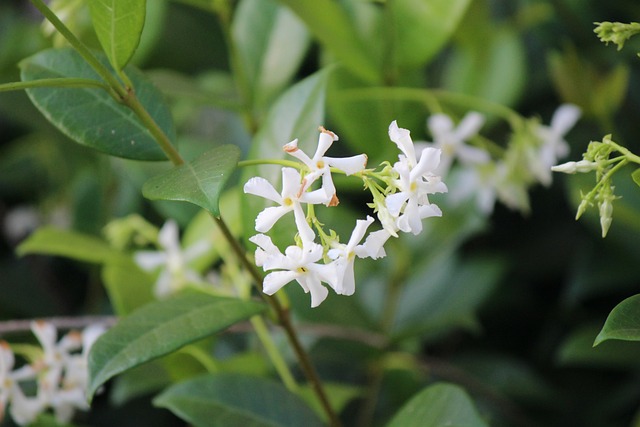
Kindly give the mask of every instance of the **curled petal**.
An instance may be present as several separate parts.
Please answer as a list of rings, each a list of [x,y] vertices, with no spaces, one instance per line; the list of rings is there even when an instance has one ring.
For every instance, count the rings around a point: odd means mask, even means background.
[[[440,162],[441,150],[436,148],[431,147],[427,147],[422,151],[419,162],[416,166],[411,172],[411,176],[412,180],[418,177],[426,174],[435,171],[438,166]]]
[[[410,136],[410,132],[406,129],[400,128],[397,126],[397,122],[395,120],[390,124],[388,132],[389,137],[398,147],[405,155],[411,164],[415,166],[416,160],[415,151],[414,147],[413,142]]]
[[[381,258],[386,256],[383,246],[392,235],[387,230],[383,229],[381,230],[370,233],[367,237],[364,244],[356,248],[356,255],[361,258],[369,257],[373,259]]]
[[[324,128],[321,128],[322,130],[320,134],[318,142],[318,146],[313,158],[314,161],[318,161],[326,152],[330,148],[334,141],[338,139],[336,135],[329,131],[324,130]]]
[[[271,200],[277,203],[281,203],[282,197],[278,193],[270,182],[265,179],[261,177],[253,177],[244,185],[243,189],[244,193],[251,194]]]
[[[281,206],[269,207],[260,212],[256,218],[255,223],[255,227],[256,231],[263,233],[268,232],[279,219],[287,213],[293,210],[294,205],[289,206]]]
[[[300,273],[292,271],[277,271],[269,273],[264,279],[263,282],[263,292],[268,295],[272,295],[284,286],[298,277]]]
[[[331,166],[343,171],[347,175],[351,175],[363,171],[366,167],[367,162],[368,158],[364,153],[359,155],[343,158],[339,158],[325,157],[326,162]]]
[[[406,192],[399,192],[386,196],[385,203],[388,211],[393,217],[397,217],[399,215],[404,204],[409,198],[409,194]]]

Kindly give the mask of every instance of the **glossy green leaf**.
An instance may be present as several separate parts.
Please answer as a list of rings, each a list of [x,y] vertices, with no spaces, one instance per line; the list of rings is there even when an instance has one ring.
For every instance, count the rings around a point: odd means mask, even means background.
[[[145,20],[146,0],[90,0],[89,6],[94,28],[101,44],[114,69],[120,70],[126,65],[133,55],[139,43]]]
[[[52,88],[32,88],[26,91],[31,100],[46,118],[62,132],[77,142],[113,156],[141,160],[164,160],[167,159],[151,134],[130,109],[115,101],[107,91],[97,88]],[[22,81],[32,81],[41,79],[70,77],[91,79],[100,81],[100,77],[72,48],[45,50],[20,62]],[[124,69],[136,89],[136,96],[172,142],[176,139],[171,114],[161,94],[145,77],[140,71],[130,66]],[[106,64],[106,58],[100,56],[101,60]]]
[[[596,346],[604,341],[612,339],[628,341],[640,341],[640,294],[628,298],[623,301],[614,308],[609,315],[601,331],[596,338],[593,345]]]
[[[394,417],[386,426],[391,427],[488,427],[488,425],[482,418],[476,409],[473,402],[465,391],[459,386],[446,383],[439,383],[428,387],[410,400]]]
[[[112,377],[129,369],[172,352],[188,344],[220,331],[235,323],[248,318],[264,310],[265,306],[255,302],[198,294],[189,293],[146,305],[124,318],[115,326],[99,338],[93,346],[88,359],[90,378],[88,390],[90,398],[99,387]]]
[[[415,67],[423,65],[437,54],[451,36],[463,17],[472,0],[393,0],[386,5],[390,9],[392,26],[394,33],[394,51],[396,65],[402,67]]]
[[[332,0],[279,0],[302,19],[313,34],[336,58],[342,64],[355,74],[369,82],[378,82],[380,78],[380,73],[377,66],[346,12],[339,3]]]
[[[18,255],[23,256],[29,254],[41,254],[59,256],[65,257],[92,263],[103,263],[116,258],[120,256],[119,252],[110,247],[106,242],[93,236],[80,233],[70,230],[65,230],[47,226],[39,229],[30,236],[18,246],[17,251]]]
[[[280,6],[273,0],[244,0],[239,3],[235,12],[232,30],[233,37],[247,82],[250,87],[250,94],[254,108],[262,109],[282,90],[295,74],[299,67],[310,43],[310,37],[304,25],[290,10]]]
[[[640,168],[638,169],[636,169],[631,175],[634,182],[639,186],[640,186]]]
[[[256,427],[301,426],[307,427],[324,425],[300,398],[288,391],[281,385],[259,377],[252,377],[235,374],[209,374],[176,384],[154,399],[154,405],[168,409],[181,418],[197,427],[218,427],[235,426]]]
[[[169,200],[190,202],[205,209],[215,216],[220,216],[219,203],[220,195],[226,183],[235,169],[240,156],[240,151],[238,147],[231,145],[224,145],[203,154],[194,161],[175,167],[162,174],[152,178],[144,184],[142,191],[144,196],[152,200]]]

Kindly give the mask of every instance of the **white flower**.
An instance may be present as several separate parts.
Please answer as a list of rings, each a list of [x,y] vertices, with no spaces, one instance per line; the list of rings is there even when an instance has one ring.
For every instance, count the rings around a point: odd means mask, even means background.
[[[452,163],[455,158],[459,159],[463,164],[480,164],[487,163],[490,159],[490,155],[484,150],[464,143],[477,134],[484,123],[485,119],[482,114],[475,112],[469,112],[461,121],[456,128],[450,117],[445,114],[435,114],[429,117],[427,122],[427,126],[433,136],[434,140],[433,144],[416,144],[416,147],[420,149],[431,146],[442,150],[442,155],[440,159],[440,163],[434,172],[445,177],[449,171]]]
[[[570,104],[562,104],[554,113],[551,120],[550,126],[539,125],[535,132],[542,142],[537,150],[530,150],[527,152],[529,164],[531,171],[542,184],[547,186],[551,184],[552,176],[550,168],[557,164],[558,159],[565,157],[569,154],[569,145],[563,138],[575,124],[581,115],[581,111],[577,106]]]
[[[359,251],[358,255],[360,256],[360,252],[364,255],[373,259],[381,258],[387,256],[383,246],[392,235],[385,229],[382,229],[377,231],[370,233]]]
[[[363,238],[369,226],[374,220],[371,216],[367,216],[366,220],[357,220],[356,225],[347,244],[338,244],[333,248],[328,251],[327,255],[334,260],[338,273],[338,280],[335,285],[334,289],[337,294],[344,295],[352,295],[355,291],[354,261],[357,254],[361,259],[369,255],[363,245],[358,245]]]
[[[271,295],[293,280],[297,281],[306,293],[311,293],[311,307],[317,307],[328,296],[328,289],[322,285],[323,281],[335,289],[338,278],[337,270],[334,263],[327,265],[317,263],[322,259],[323,251],[322,246],[312,242],[303,240],[303,247],[295,246],[288,246],[283,255],[267,235],[257,235],[248,239],[260,247],[256,252],[256,260],[260,259],[264,271],[273,271],[264,278],[263,285],[263,290],[266,294]]]
[[[338,141],[338,136],[332,132],[320,127],[320,134],[316,151],[312,159],[298,147],[298,140],[296,139],[287,144],[283,147],[286,152],[303,162],[309,169],[310,173],[305,176],[303,185],[306,189],[318,178],[322,177],[322,184],[321,191],[325,194],[325,199],[324,203],[329,206],[336,206],[338,203],[335,186],[333,182],[330,167],[334,167],[345,172],[347,176],[362,171],[366,166],[367,156],[363,154],[345,158],[336,158],[324,156],[334,141]]]
[[[244,186],[244,192],[262,197],[275,202],[280,206],[268,207],[259,213],[255,222],[255,230],[263,233],[269,231],[277,221],[289,212],[293,211],[296,225],[302,238],[313,241],[315,234],[307,222],[301,203],[317,204],[325,202],[326,198],[323,192],[313,191],[307,193],[308,183],[303,182],[299,173],[295,168],[283,167],[282,172],[282,193],[278,193],[270,182],[260,177],[252,177]]]
[[[161,268],[154,290],[157,297],[165,297],[179,290],[189,283],[197,284],[205,282],[200,275],[188,267],[188,263],[198,258],[211,248],[208,241],[201,240],[183,251],[180,243],[178,225],[174,220],[168,220],[161,229],[158,236],[159,246],[163,249],[159,251],[138,251],[134,257],[135,262],[145,271],[152,271]]]
[[[428,195],[447,191],[447,187],[433,171],[437,168],[440,158],[441,150],[433,147],[426,148],[422,151],[419,162],[416,160],[415,149],[408,130],[397,127],[397,122],[393,121],[389,128],[389,137],[405,155],[399,155],[399,161],[395,163],[393,169],[399,174],[399,179],[395,180],[395,185],[399,191],[386,197],[386,205],[390,214],[397,218],[396,224],[399,229],[405,232],[411,232],[417,235],[422,231],[422,219],[433,216],[441,216],[442,213],[438,206],[429,202]]]
[[[0,341],[0,423],[4,418],[7,405],[11,405],[10,412],[14,421],[20,425],[25,425],[33,422],[38,415],[43,411],[45,406],[43,400],[39,397],[33,398],[29,398],[24,395],[19,385],[19,381],[32,380],[36,378],[36,372],[31,366],[26,365],[16,370],[13,370],[15,362],[14,354],[8,344],[4,341]]]

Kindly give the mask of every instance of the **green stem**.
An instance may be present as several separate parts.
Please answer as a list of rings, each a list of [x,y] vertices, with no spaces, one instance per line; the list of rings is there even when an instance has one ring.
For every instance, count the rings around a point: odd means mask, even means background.
[[[288,167],[292,167],[300,169],[304,166],[301,163],[289,160],[279,159],[258,159],[254,160],[243,160],[238,162],[237,167],[245,167],[259,165],[276,165]]]
[[[637,164],[640,164],[640,156],[634,154],[626,148],[612,141],[607,142],[615,148],[615,149],[626,157],[626,159]]]
[[[281,354],[275,345],[266,325],[263,318],[260,316],[253,316],[250,321],[257,335],[285,386],[288,390],[294,393],[299,392],[299,387]]]
[[[51,78],[49,79],[42,79],[31,81],[6,83],[4,84],[0,84],[0,92],[20,90],[48,87],[71,88],[93,87],[103,89],[109,91],[109,86],[97,80],[80,78]]]
[[[77,38],[65,25],[47,6],[42,0],[30,0],[33,4],[56,29],[71,45],[120,97],[127,97],[127,91],[118,80],[93,54],[88,47]]]
[[[133,90],[127,92],[127,95],[121,99],[121,102],[132,110],[147,128],[170,160],[175,166],[184,164],[184,160],[173,145],[168,137],[140,102],[133,91]]]
[[[277,314],[280,326],[284,329],[288,339],[291,344],[300,364],[302,370],[313,389],[323,409],[329,418],[331,426],[335,427],[339,427],[341,423],[331,406],[318,374],[313,365],[308,354],[302,345],[299,339],[296,331],[292,324],[289,311],[283,307],[279,300],[275,297],[269,296],[263,293],[262,289],[258,289],[260,293],[270,305]],[[222,218],[212,216],[214,220],[231,246],[240,261],[252,277],[257,286],[263,282],[263,277],[256,267],[247,257],[245,252]]]

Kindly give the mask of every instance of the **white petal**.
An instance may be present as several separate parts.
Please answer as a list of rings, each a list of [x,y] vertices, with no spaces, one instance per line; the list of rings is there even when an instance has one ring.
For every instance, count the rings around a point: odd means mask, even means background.
[[[318,146],[313,158],[316,162],[321,159],[331,146],[337,138],[334,134],[326,131],[320,133],[318,142]]]
[[[480,148],[464,144],[458,147],[457,155],[460,160],[464,163],[469,164],[485,164],[489,162],[491,158],[488,152]]]
[[[153,251],[139,251],[134,254],[134,260],[137,265],[141,268],[146,271],[151,271],[166,263],[167,259],[167,255],[163,252]]]
[[[365,220],[357,220],[356,225],[352,233],[348,243],[347,247],[349,251],[353,250],[359,243],[363,238],[368,228],[374,221],[374,220],[371,216],[367,216]]]
[[[411,164],[415,166],[416,160],[415,151],[414,147],[413,142],[410,136],[410,133],[407,129],[399,128],[395,120],[390,124],[388,132],[389,137],[398,147],[405,155]]]
[[[309,225],[307,221],[304,213],[300,204],[294,204],[294,216],[296,225],[300,236],[302,240],[303,244],[307,242],[313,242],[315,238],[315,234]]]
[[[438,113],[439,114],[434,114],[429,117],[427,122],[427,126],[436,141],[436,145],[440,145],[445,141],[442,141],[448,139],[452,132],[454,124],[450,117],[446,114]]]
[[[455,131],[455,137],[460,141],[464,141],[476,135],[484,124],[485,120],[484,116],[477,112],[468,112],[458,125]]]
[[[263,282],[263,292],[268,295],[272,295],[284,286],[296,278],[301,274],[296,272],[290,271],[277,271],[269,273],[264,279]]]
[[[351,175],[363,171],[366,167],[367,162],[368,158],[367,158],[366,154],[360,154],[355,156],[343,158],[339,158],[325,157],[325,161],[331,166],[343,171],[347,175]]]
[[[441,150],[436,148],[428,147],[423,150],[421,154],[419,162],[411,172],[411,179],[413,180],[419,176],[423,176],[427,174],[436,170],[440,161]]]
[[[282,203],[282,199],[281,195],[277,192],[271,183],[265,179],[261,177],[253,177],[245,184],[243,189],[244,193],[251,194],[271,200],[277,203]]]
[[[256,231],[263,233],[268,232],[279,219],[287,213],[293,210],[293,205],[289,206],[281,206],[269,207],[260,212],[256,218],[255,223],[255,227]]]
[[[298,148],[298,141],[299,140],[295,139],[283,147],[286,152],[296,158],[303,162],[308,168],[314,169],[315,166],[313,160],[303,151]]]
[[[31,329],[34,334],[37,338],[46,353],[47,352],[54,351],[57,338],[57,332],[55,326],[49,323],[42,321],[31,321]]]
[[[419,210],[420,218],[423,219],[431,217],[440,217],[442,216],[442,212],[441,210],[437,205],[433,204],[427,204],[429,205],[425,205],[419,206]]]
[[[167,220],[159,232],[158,237],[159,244],[162,248],[174,250],[179,250],[180,246],[179,239],[179,229],[176,221],[172,220]]]
[[[385,201],[386,206],[388,211],[392,216],[396,217],[399,215],[402,208],[404,204],[409,198],[409,194],[405,192],[399,192],[386,196]]]
[[[581,111],[580,108],[572,104],[562,104],[554,113],[550,125],[554,132],[560,135],[565,135],[575,124],[581,115]]]
[[[296,169],[288,167],[284,167],[282,170],[282,198],[288,197],[294,199],[292,198],[296,198],[301,189],[302,183],[300,173]]]
[[[363,245],[356,248],[356,252],[358,256],[362,258],[366,257],[370,257],[373,259],[377,259],[386,256],[383,246],[391,236],[387,230],[383,229],[382,230],[376,231],[369,234]]]
[[[310,292],[311,296],[311,307],[314,308],[318,306],[325,300],[328,295],[328,290],[322,285],[318,279],[312,276],[305,275],[307,276],[297,278],[298,283],[302,286],[305,292]]]

